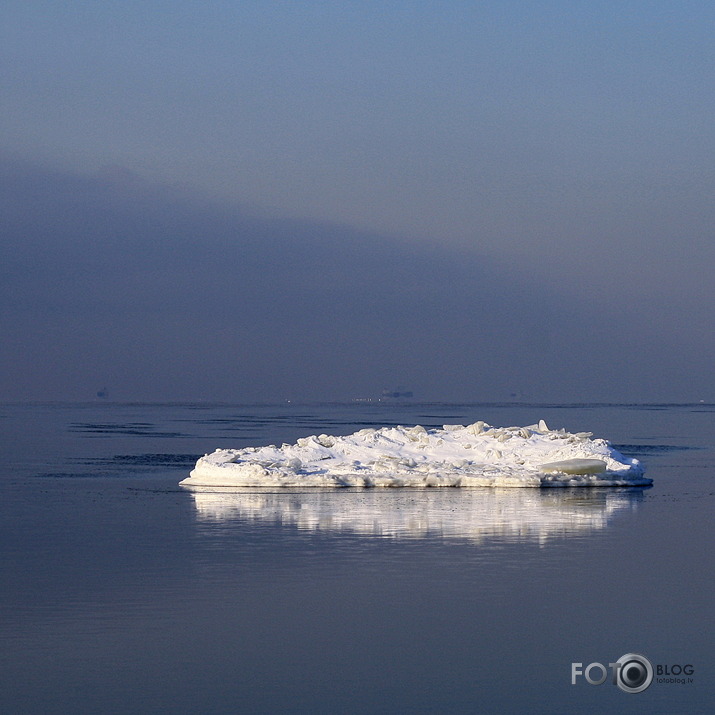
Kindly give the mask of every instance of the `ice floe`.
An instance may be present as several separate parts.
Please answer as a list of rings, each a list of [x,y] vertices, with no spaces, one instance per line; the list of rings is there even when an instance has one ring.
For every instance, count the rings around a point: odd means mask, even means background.
[[[591,432],[569,433],[563,429],[551,430],[542,419],[538,424],[522,427],[493,427],[482,420],[469,425],[444,425],[442,429],[426,429],[422,426],[366,428],[347,436],[315,435],[299,439],[297,443],[238,449],[220,449],[199,459],[189,477],[180,483],[185,486],[220,487],[500,487],[648,486],[653,482],[645,477],[641,463],[636,459],[624,457],[604,439],[593,439]]]

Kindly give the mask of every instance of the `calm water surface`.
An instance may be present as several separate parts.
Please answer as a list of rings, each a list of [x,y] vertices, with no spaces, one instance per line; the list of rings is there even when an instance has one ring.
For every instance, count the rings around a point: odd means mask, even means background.
[[[103,404],[0,405],[1,470],[0,711],[11,713],[578,713],[583,712],[710,713],[715,693],[713,646],[713,508],[715,501],[715,405],[387,405],[383,404],[244,406],[218,405],[133,405]],[[198,457],[216,448],[290,442],[313,433],[346,434],[367,426],[419,423],[427,427],[482,419],[499,426],[533,424],[543,417],[551,427],[593,432],[646,462],[651,489],[543,490],[262,490],[190,492],[177,486]],[[629,651],[644,654],[654,665],[693,664],[692,683],[653,683],[644,693],[627,695],[608,682],[598,687],[571,681],[571,663],[612,662]]]

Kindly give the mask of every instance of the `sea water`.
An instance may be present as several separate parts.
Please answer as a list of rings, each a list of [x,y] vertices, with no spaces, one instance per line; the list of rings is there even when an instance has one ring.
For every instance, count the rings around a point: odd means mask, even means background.
[[[375,404],[315,405],[99,404],[0,405],[2,452],[0,484],[1,620],[0,711],[12,713],[271,713],[708,712],[715,694],[712,638],[715,405],[519,405]],[[197,492],[178,487],[200,456],[215,449],[289,443],[310,434],[346,435],[368,427],[420,424],[429,429],[452,423],[534,424],[543,419],[553,428],[592,432],[645,464],[652,488],[342,490],[246,489]],[[689,678],[656,677],[644,693],[624,693],[609,681],[593,686],[580,676],[572,685],[572,663],[611,663],[630,652],[644,655],[656,668],[691,665]]]

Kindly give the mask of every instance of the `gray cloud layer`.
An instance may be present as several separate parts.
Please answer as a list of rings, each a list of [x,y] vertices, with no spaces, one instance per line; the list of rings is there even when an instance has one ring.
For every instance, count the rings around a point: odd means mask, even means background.
[[[504,399],[515,393],[525,399],[696,399],[712,397],[713,338],[682,313],[692,298],[669,298],[680,310],[660,320],[635,299],[632,309],[624,308],[622,293],[628,290],[628,269],[618,272],[613,298],[601,280],[585,273],[580,291],[572,276],[561,285],[556,276],[567,267],[492,259],[463,249],[405,242],[340,226],[302,220],[267,218],[192,197],[188,192],[150,184],[120,169],[90,176],[67,173],[6,157],[2,163],[2,194],[0,395],[5,399],[85,399],[105,384],[116,399],[220,399],[224,400],[345,399],[377,395],[382,388],[404,383],[425,399],[477,400]],[[692,300],[712,299],[711,286]]]
[[[404,383],[425,399],[587,399],[680,400],[715,399],[714,169],[715,136],[714,5],[698,0],[681,3],[552,0],[536,3],[487,0],[477,3],[380,2],[73,2],[7,0],[0,33],[3,63],[0,224],[0,399],[91,397],[105,383],[115,399],[350,399]]]

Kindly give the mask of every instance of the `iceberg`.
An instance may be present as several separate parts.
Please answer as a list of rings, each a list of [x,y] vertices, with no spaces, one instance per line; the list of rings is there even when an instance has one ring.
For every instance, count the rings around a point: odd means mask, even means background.
[[[200,458],[191,472],[180,484],[187,487],[288,487],[292,488],[337,487],[583,487],[650,486],[653,480],[645,478],[642,464],[636,459],[624,457],[604,439],[593,439],[591,432],[570,433],[563,429],[551,430],[542,419],[538,424],[522,427],[493,427],[482,420],[466,426],[445,424],[442,429],[427,429],[419,425],[362,429],[348,436],[314,435],[299,439],[296,443],[237,449],[219,449]]]

